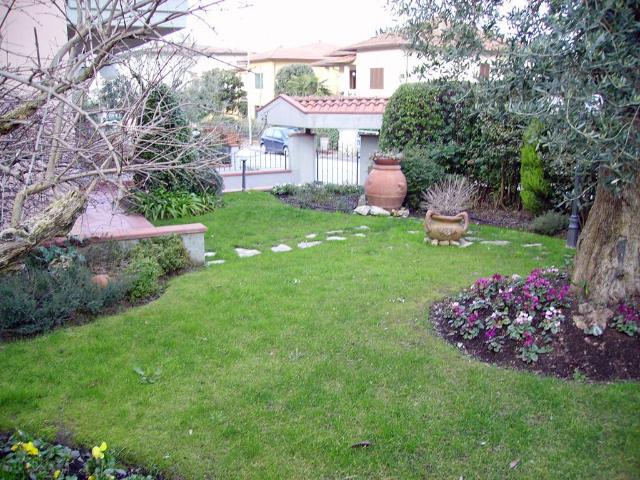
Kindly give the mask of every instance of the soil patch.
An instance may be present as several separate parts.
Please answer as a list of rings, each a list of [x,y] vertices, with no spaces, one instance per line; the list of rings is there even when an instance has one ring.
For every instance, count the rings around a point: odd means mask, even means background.
[[[446,299],[431,305],[430,310],[430,319],[439,335],[465,353],[484,362],[521,370],[527,370],[563,378],[575,379],[586,378],[597,381],[640,379],[640,339],[626,335],[608,326],[602,335],[597,337],[585,334],[574,325],[571,319],[575,309],[574,305],[551,343],[552,351],[540,356],[537,362],[529,364],[520,359],[512,345],[507,344],[501,352],[489,351],[482,336],[469,340],[463,338],[448,322],[444,317],[444,309],[452,300]]]

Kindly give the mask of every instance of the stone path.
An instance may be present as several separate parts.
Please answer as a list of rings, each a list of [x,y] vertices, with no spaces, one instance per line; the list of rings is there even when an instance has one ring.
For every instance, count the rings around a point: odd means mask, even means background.
[[[505,240],[483,240],[477,237],[468,236],[463,238],[458,242],[451,242],[451,245],[461,248],[466,248],[474,244],[474,241],[487,245],[504,246],[508,245],[512,242]],[[310,233],[304,236],[307,241],[298,242],[297,247],[300,249],[308,249],[322,244],[323,240],[314,240],[318,237],[318,233]],[[326,242],[339,241],[346,241],[347,237],[338,234],[344,234],[345,229],[326,231]],[[262,253],[259,249],[248,249],[238,247],[234,249],[239,258],[243,258],[256,256]],[[361,231],[371,230],[369,226],[363,225],[351,228],[359,232],[349,232],[353,237],[364,238],[368,236]],[[293,251],[294,248],[284,243],[269,248],[273,253],[281,253]],[[225,259],[205,261],[207,266],[225,264]],[[524,248],[543,247],[542,243],[521,244]],[[205,259],[216,257],[217,253],[212,251],[205,253]],[[411,230],[406,233],[413,235],[422,233],[421,231],[415,230]],[[430,241],[435,245],[438,241]],[[394,247],[390,246],[387,248],[391,249]],[[424,241],[429,242],[428,238]]]
[[[292,248],[289,246],[285,244],[280,244],[271,248],[272,251],[278,253],[283,252],[287,252],[292,251]]]
[[[237,248],[233,249],[235,250],[238,255],[238,256],[242,258],[255,256],[260,254],[262,253],[258,250],[252,249]]]
[[[321,241],[312,241],[310,242],[301,242],[297,244],[298,248],[303,249],[310,248],[321,244],[323,242]]]
[[[486,240],[479,243],[488,245],[505,246],[511,243],[509,242],[511,241],[501,240],[494,240],[488,241],[490,240]]]
[[[525,244],[521,245],[525,248],[540,247],[541,247],[544,245],[540,243],[532,243],[530,244]]]

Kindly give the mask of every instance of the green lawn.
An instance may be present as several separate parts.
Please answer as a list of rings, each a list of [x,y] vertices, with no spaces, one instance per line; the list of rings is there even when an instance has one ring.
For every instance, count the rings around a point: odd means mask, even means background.
[[[493,272],[522,274],[538,266],[562,265],[568,253],[562,241],[516,231],[474,226],[475,236],[512,241],[505,247],[475,244],[467,249],[424,246],[419,221],[302,211],[283,205],[266,193],[226,195],[226,207],[206,216],[182,221],[201,221],[207,225],[206,247],[228,262],[174,278],[163,296],[150,304],[79,327],[62,329],[35,339],[0,345],[0,429],[20,428],[52,438],[62,431],[84,446],[107,440],[128,461],[141,463],[181,479],[246,478],[401,479],[578,478],[627,479],[640,478],[640,387],[639,383],[582,384],[497,368],[465,357],[434,334],[426,315],[429,303]],[[267,248],[281,242],[296,245],[307,234],[345,228],[348,240],[285,253],[272,253]],[[163,371],[157,384],[141,384],[133,367]],[[258,257],[237,259],[233,247],[263,249]],[[368,224],[367,238],[353,237],[353,227]],[[374,444],[369,449],[351,449],[352,444],[366,439]],[[521,248],[522,243],[543,242],[544,248]],[[521,461],[514,471],[508,467],[513,460]]]

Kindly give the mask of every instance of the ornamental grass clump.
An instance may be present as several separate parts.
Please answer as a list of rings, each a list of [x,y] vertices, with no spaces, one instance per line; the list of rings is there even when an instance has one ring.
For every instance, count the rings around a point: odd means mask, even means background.
[[[541,354],[551,352],[553,337],[559,333],[565,318],[565,312],[571,305],[567,274],[553,267],[545,270],[535,269],[525,278],[517,276],[507,277],[497,274],[487,278],[478,278],[471,288],[462,292],[445,307],[445,318],[450,326],[455,329],[465,340],[482,339],[489,351],[500,352],[506,347],[514,348],[520,359],[528,363],[536,362]]]
[[[465,177],[459,176],[449,176],[442,181],[434,185],[422,194],[423,201],[420,205],[423,210],[431,210],[441,215],[455,215],[469,208],[475,203],[476,195],[476,186],[470,182]]]

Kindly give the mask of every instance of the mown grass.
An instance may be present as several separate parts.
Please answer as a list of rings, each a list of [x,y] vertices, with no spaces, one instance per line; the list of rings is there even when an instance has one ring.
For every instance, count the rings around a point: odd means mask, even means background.
[[[536,267],[562,264],[569,253],[561,240],[490,227],[473,227],[476,237],[511,240],[507,247],[476,244],[466,249],[424,246],[420,222],[299,210],[283,205],[266,193],[228,194],[225,208],[196,219],[209,227],[205,244],[228,262],[172,279],[165,295],[150,304],[82,326],[62,329],[39,338],[0,345],[0,429],[20,428],[52,438],[62,431],[84,446],[107,440],[127,460],[158,468],[177,479],[230,478],[418,479],[587,478],[627,479],[640,477],[640,387],[638,383],[582,384],[497,368],[465,357],[433,333],[426,314],[428,303],[492,272],[524,273]],[[309,234],[344,228],[348,240],[277,255],[267,249],[281,241],[293,245]],[[157,384],[141,384],[133,367],[163,371]],[[238,259],[232,249],[237,246],[264,250],[258,257]],[[368,225],[367,238],[353,237],[353,226]],[[363,440],[373,442],[371,448],[355,449],[350,445]],[[522,248],[522,243],[544,243],[542,248]],[[517,469],[508,465],[519,459]]]

